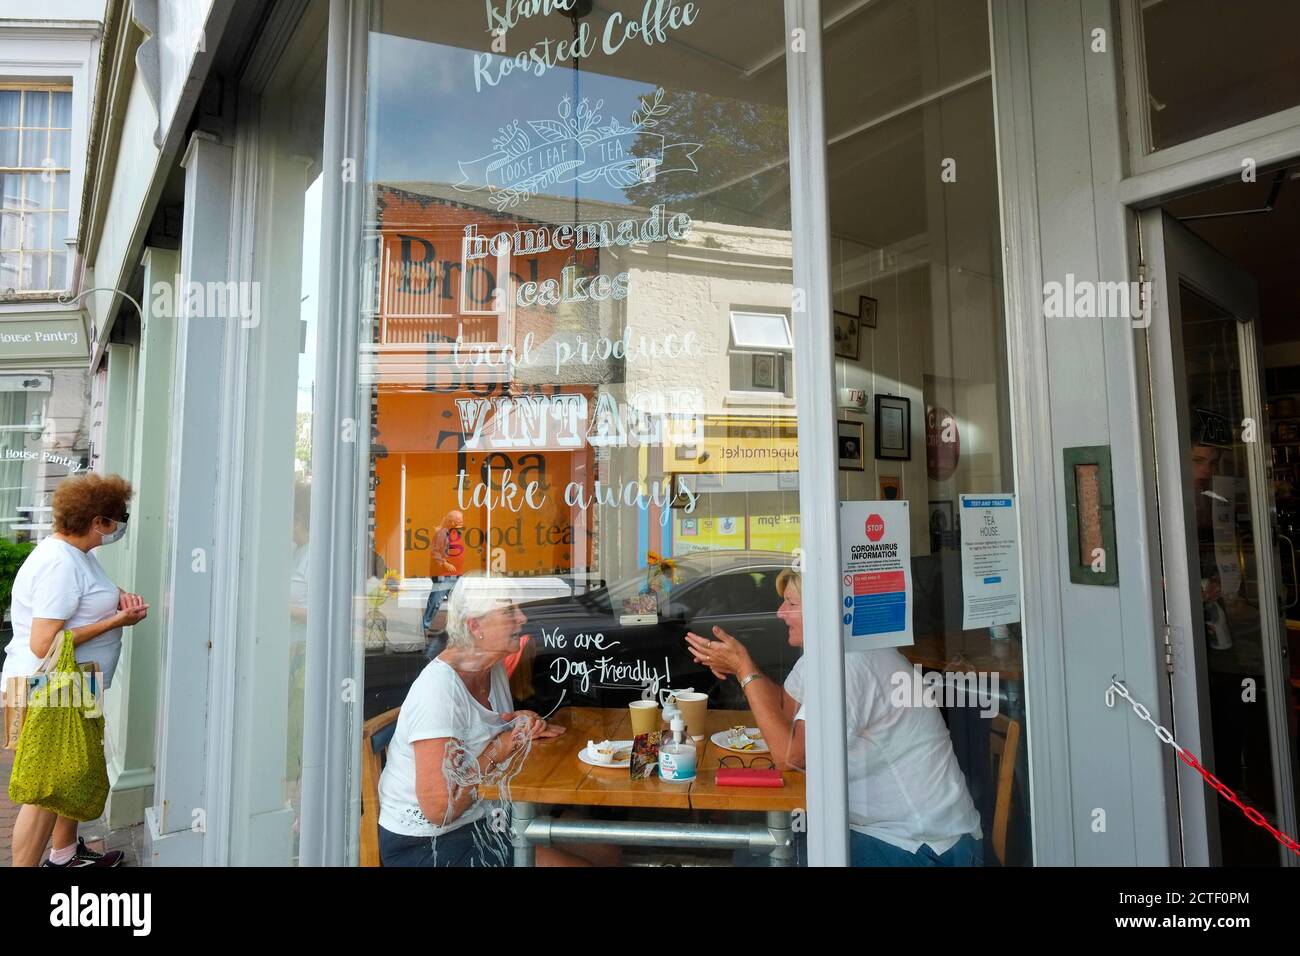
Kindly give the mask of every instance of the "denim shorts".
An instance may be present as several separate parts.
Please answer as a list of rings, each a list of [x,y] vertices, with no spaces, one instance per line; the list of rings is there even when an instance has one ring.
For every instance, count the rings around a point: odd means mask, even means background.
[[[379,830],[380,857],[384,867],[513,867],[513,850],[508,835],[492,828],[485,817],[435,837],[418,837],[392,833],[381,826]]]

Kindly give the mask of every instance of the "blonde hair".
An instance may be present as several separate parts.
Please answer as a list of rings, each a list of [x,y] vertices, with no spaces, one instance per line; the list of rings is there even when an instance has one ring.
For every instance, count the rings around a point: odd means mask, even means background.
[[[781,571],[776,578],[776,587],[777,593],[783,597],[788,586],[793,584],[802,597],[802,573],[788,568]]]

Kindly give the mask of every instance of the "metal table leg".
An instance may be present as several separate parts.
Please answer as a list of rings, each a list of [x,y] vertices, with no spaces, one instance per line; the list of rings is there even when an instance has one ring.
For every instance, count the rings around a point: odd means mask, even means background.
[[[770,811],[766,814],[768,830],[775,844],[769,854],[769,866],[790,867],[796,865],[791,816],[788,811]]]
[[[515,802],[513,810],[511,841],[514,848],[514,867],[535,867],[536,848],[527,837],[528,827],[538,815],[538,808],[536,804],[524,802]]]

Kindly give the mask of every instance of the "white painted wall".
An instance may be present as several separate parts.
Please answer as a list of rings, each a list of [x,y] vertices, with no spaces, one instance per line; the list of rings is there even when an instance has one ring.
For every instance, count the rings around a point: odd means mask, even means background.
[[[102,21],[105,9],[105,0],[41,0],[37,3],[29,3],[22,0],[0,0],[0,20],[51,21],[79,20],[84,21]]]

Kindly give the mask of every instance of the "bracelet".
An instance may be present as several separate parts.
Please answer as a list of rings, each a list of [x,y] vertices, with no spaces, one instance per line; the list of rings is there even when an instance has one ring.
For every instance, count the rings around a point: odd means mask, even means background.
[[[740,687],[743,691],[748,685],[748,684],[758,679],[763,676],[761,672],[756,671],[751,673],[742,679],[740,681]]]

